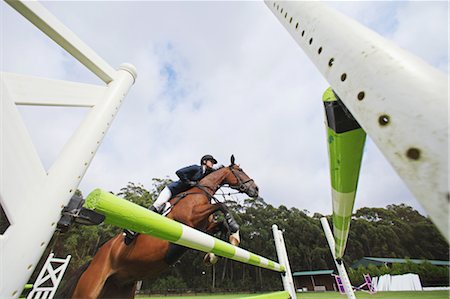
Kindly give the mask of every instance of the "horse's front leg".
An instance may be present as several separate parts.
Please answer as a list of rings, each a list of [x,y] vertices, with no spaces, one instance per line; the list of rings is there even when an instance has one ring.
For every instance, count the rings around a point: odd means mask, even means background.
[[[218,232],[230,232],[229,241],[232,245],[237,246],[240,244],[239,226],[236,221],[232,215],[227,209],[220,205],[220,209],[224,214],[225,218],[224,221],[214,221],[214,215],[210,215],[208,219],[209,223],[206,231],[212,235]],[[204,263],[208,266],[215,264],[218,260],[217,256],[213,253],[207,253],[204,258]]]
[[[237,246],[240,244],[240,239],[239,230],[240,228],[237,222],[231,213],[225,205],[221,203],[216,203],[218,204],[212,204],[210,208],[215,211],[220,210],[224,215],[225,226],[228,231],[230,234],[229,241],[232,245]]]
[[[213,235],[219,232],[222,233],[226,231],[226,228],[223,222],[224,221],[216,221],[215,216],[216,215],[212,214],[208,217],[208,225],[206,229],[206,232],[211,235]],[[218,261],[218,257],[213,253],[206,253],[204,257],[203,261],[206,266],[211,266],[217,263]]]
[[[232,245],[237,246],[240,244],[240,239],[239,230],[240,228],[237,222],[231,213],[225,205],[221,204],[220,209],[220,210],[224,215],[225,221],[225,225],[228,230],[230,234],[229,241]]]

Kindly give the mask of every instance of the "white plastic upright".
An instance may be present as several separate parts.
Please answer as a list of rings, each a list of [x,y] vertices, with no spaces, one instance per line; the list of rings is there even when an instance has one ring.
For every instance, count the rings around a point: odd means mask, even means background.
[[[19,296],[21,291],[31,275],[53,234],[61,214],[62,209],[73,195],[119,109],[123,99],[134,82],[133,69],[126,66],[118,70],[114,80],[107,87],[102,101],[98,102],[90,111],[86,118],[65,146],[55,162],[46,173],[42,165],[21,118],[13,99],[9,93],[7,84],[2,80],[1,96],[2,100],[0,155],[1,166],[0,185],[0,198],[2,206],[7,215],[10,225],[3,235],[0,235],[0,298],[14,298]]]
[[[0,189],[0,202],[10,225],[0,236],[0,298],[17,298],[33,272],[48,244],[55,230],[63,208],[68,203],[78,186],[119,109],[123,100],[136,78],[136,70],[132,65],[124,64],[116,71],[41,5],[35,1],[6,1],[20,13],[71,54],[108,85],[96,86],[73,82],[60,81],[14,74],[0,73]],[[35,105],[77,107],[89,107],[90,111],[61,152],[52,166],[45,171],[16,105]]]
[[[348,299],[352,299],[356,298],[350,281],[343,262],[342,259],[339,263],[336,259],[335,250],[335,243],[333,235],[327,220],[326,217],[322,217],[320,220],[331,252],[337,269],[345,290]]]
[[[58,287],[67,268],[71,258],[71,255],[68,255],[65,259],[59,258],[54,258],[54,253],[50,253],[35,282],[32,289],[28,295],[26,299],[52,299],[55,295]]]
[[[448,215],[450,202],[449,179],[448,134],[449,130],[448,113],[448,87],[449,77],[445,74],[352,19],[330,8],[319,1],[265,1],[265,3],[315,65],[370,137],[376,144],[430,216],[432,220],[445,237],[449,237]]]
[[[273,224],[272,228],[278,259],[280,265],[285,266],[286,272],[281,274],[284,290],[288,292],[291,298],[292,299],[296,299],[296,293],[291,270],[286,249],[282,231],[279,230],[277,225]]]
[[[106,83],[111,82],[114,78],[116,71],[94,51],[69,29],[63,24],[50,12],[36,0],[5,0],[7,3],[27,19],[36,27],[40,29],[45,34],[54,41],[79,61]]]

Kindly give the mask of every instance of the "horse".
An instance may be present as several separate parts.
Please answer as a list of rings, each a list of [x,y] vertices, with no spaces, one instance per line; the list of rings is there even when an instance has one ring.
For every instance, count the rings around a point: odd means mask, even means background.
[[[89,264],[84,266],[80,271],[81,277],[72,279],[72,285],[68,282],[60,298],[80,298],[84,299],[97,298],[135,298],[136,282],[145,278],[156,278],[162,272],[179,260],[187,248],[144,234],[139,234],[130,245],[125,245],[123,235],[119,234],[108,241],[98,250]],[[223,228],[221,222],[215,222],[212,217],[216,211],[224,211],[226,220],[230,220],[230,215],[223,203],[210,203],[216,192],[221,186],[226,185],[252,197],[258,197],[258,186],[236,163],[232,155],[230,165],[214,171],[206,176],[195,186],[187,191],[181,201],[177,195],[170,200],[171,204],[176,203],[166,217],[173,219],[199,230],[212,234]],[[239,230],[230,235],[230,242],[237,246],[239,242]],[[205,262],[213,263],[217,260],[212,253],[205,255]],[[228,222],[232,227],[234,219]]]

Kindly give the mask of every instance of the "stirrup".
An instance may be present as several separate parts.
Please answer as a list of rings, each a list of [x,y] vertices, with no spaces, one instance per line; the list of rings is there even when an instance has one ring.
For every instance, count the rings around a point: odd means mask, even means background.
[[[124,238],[124,242],[126,246],[130,245],[139,234],[140,233],[137,233],[127,229],[124,229],[123,234]]]
[[[170,202],[166,202],[159,213],[160,214],[163,216],[167,216],[171,211],[173,207]]]
[[[157,208],[153,205],[151,205],[148,209],[151,211],[159,214],[159,212]]]

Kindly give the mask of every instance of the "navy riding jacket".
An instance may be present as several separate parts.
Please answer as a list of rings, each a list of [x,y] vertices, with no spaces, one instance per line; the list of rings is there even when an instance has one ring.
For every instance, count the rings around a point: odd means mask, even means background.
[[[167,186],[170,190],[173,196],[180,193],[185,191],[191,188],[188,181],[193,181],[197,182],[201,180],[205,176],[210,172],[204,171],[202,166],[196,165],[191,165],[178,170],[176,173],[180,180],[171,183]]]

